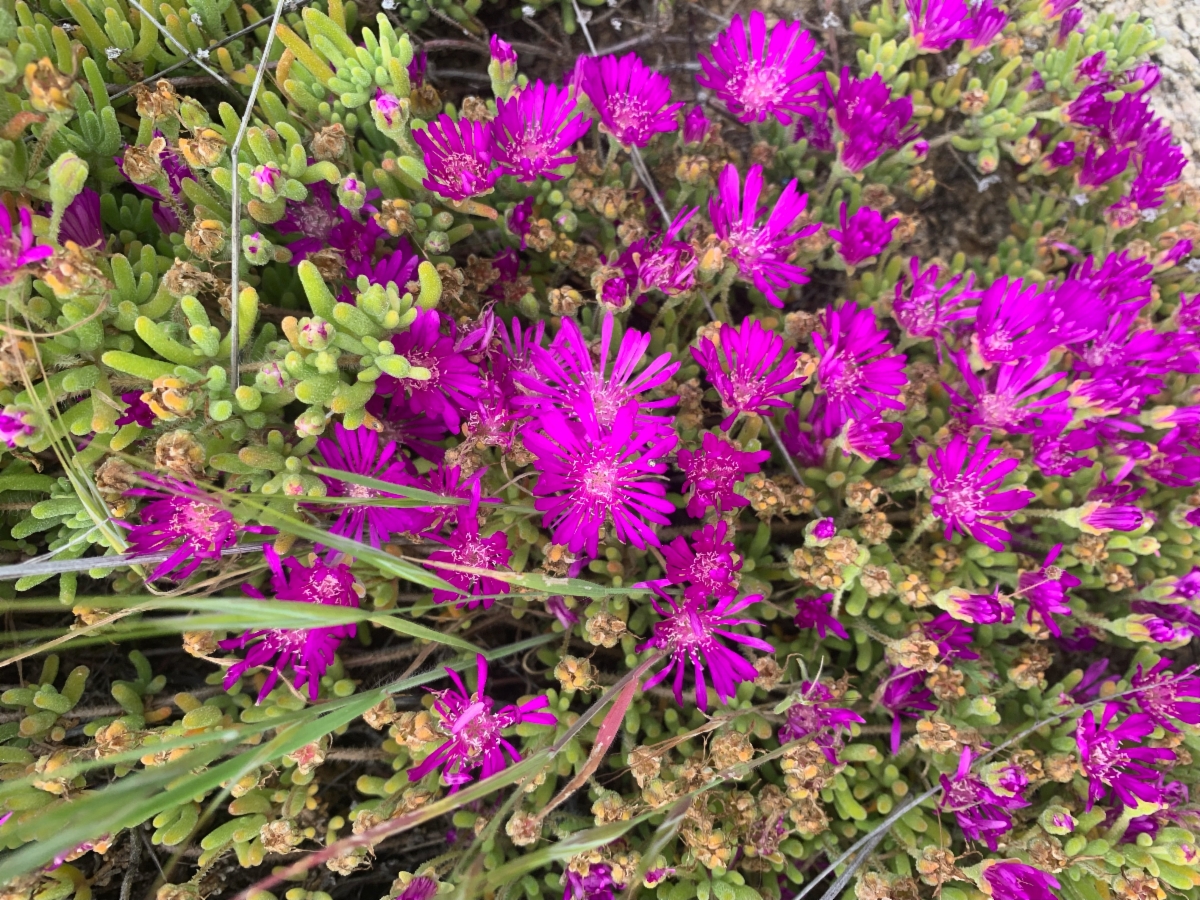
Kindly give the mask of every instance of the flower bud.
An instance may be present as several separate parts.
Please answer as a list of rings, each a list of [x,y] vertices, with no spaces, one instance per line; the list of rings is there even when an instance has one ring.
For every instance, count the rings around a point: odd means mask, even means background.
[[[33,413],[25,408],[11,405],[5,407],[0,414],[0,441],[4,442],[9,448],[23,447],[28,445],[32,436],[37,432]]]
[[[326,425],[325,415],[318,409],[310,408],[296,418],[295,425],[298,434],[301,438],[318,436],[324,432]]]
[[[49,168],[49,183],[51,200],[55,208],[65,208],[82,191],[89,172],[88,164],[71,151],[66,151]]]
[[[249,180],[249,189],[251,194],[267,203],[274,201],[277,197],[277,191],[284,179],[283,173],[278,166],[269,163],[253,168]]]
[[[272,260],[274,256],[272,243],[259,232],[242,237],[242,248],[246,258],[252,265],[264,265]]]
[[[491,60],[488,67],[488,73],[491,79],[493,92],[498,99],[508,99],[517,78],[517,56],[511,45],[501,39],[494,34],[490,40]]]
[[[563,210],[556,215],[553,220],[558,227],[563,231],[569,233],[576,231],[579,225],[578,218],[573,210]]]
[[[391,94],[379,89],[371,103],[372,114],[376,125],[379,129],[390,136],[406,128],[410,117],[410,103],[408,98],[398,98]]]
[[[450,245],[448,235],[442,231],[431,231],[426,238],[424,244],[424,248],[427,253],[431,255],[443,255],[448,252]]]
[[[256,374],[255,385],[262,392],[268,394],[277,394],[285,388],[287,381],[287,377],[278,363],[270,362],[263,365]]]
[[[339,203],[348,209],[356,211],[362,208],[366,198],[366,185],[353,175],[348,175],[343,179],[338,188],[338,195]]]
[[[205,128],[211,124],[211,119],[207,110],[199,101],[191,97],[185,97],[180,101],[179,116],[184,126],[194,133],[201,129]]]
[[[327,347],[335,332],[333,327],[321,317],[300,318],[297,335],[297,343],[301,348],[316,351],[322,351]]]

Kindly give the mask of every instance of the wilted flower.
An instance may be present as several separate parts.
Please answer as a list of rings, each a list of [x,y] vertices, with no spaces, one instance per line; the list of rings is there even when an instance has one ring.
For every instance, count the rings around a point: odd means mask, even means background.
[[[888,677],[877,693],[878,704],[893,716],[890,747],[893,755],[899,752],[902,734],[902,718],[920,718],[920,712],[937,709],[937,704],[933,702],[932,692],[924,685],[925,672],[896,668]]]
[[[971,773],[972,755],[970,747],[963,747],[958,767],[953,776],[940,775],[943,794],[939,802],[939,808],[953,813],[966,839],[974,841],[984,840],[992,851],[997,850],[997,838],[1012,828],[1011,810],[1023,808],[1030,805],[1017,793],[1012,796],[997,794],[982,779]]]
[[[779,741],[783,743],[799,740],[814,740],[832,765],[837,763],[837,755],[841,748],[845,734],[849,732],[852,723],[862,724],[866,720],[851,710],[831,705],[835,700],[835,696],[828,686],[817,682],[803,681],[798,700],[787,709],[785,725],[779,730]]]
[[[802,597],[795,600],[797,613],[794,619],[796,626],[803,629],[815,629],[820,639],[825,640],[828,631],[843,639],[848,639],[849,635],[845,628],[829,611],[834,598],[830,592],[818,597]]]
[[[1058,900],[1052,890],[1062,889],[1060,883],[1052,876],[1038,869],[1015,860],[984,860],[981,879],[985,892],[995,900]]]

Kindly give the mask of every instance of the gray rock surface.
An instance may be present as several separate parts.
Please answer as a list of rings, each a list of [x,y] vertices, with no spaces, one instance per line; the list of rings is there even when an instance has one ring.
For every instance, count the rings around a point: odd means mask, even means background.
[[[1156,109],[1173,130],[1190,162],[1184,177],[1195,183],[1200,183],[1200,0],[1084,0],[1083,7],[1095,13],[1113,13],[1118,23],[1135,14],[1152,22],[1157,36],[1164,44],[1151,56],[1162,72],[1162,81],[1152,95]]]

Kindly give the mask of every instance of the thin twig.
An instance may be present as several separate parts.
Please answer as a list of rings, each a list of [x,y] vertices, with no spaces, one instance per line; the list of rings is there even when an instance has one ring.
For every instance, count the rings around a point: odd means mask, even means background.
[[[238,158],[241,145],[249,126],[257,96],[264,78],[278,25],[286,0],[277,0],[268,35],[261,55],[258,69],[237,134],[231,148],[231,258],[230,291],[231,304],[230,317],[230,374],[231,390],[236,393],[240,382],[239,359],[240,350],[239,317],[239,272],[242,253],[240,245],[240,177],[238,171]]]
[[[771,419],[765,418],[763,419],[772,438],[782,454],[790,470],[798,485],[803,483],[801,475],[794,461],[790,452],[786,448]]]

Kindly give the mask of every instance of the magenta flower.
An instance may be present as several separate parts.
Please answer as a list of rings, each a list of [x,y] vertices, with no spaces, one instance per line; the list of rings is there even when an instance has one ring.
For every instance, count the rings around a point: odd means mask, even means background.
[[[845,737],[853,723],[863,724],[865,720],[852,710],[829,705],[834,701],[834,694],[826,685],[816,682],[804,681],[801,686],[800,697],[786,712],[786,722],[780,729],[778,737],[781,744],[799,740],[810,740],[817,743],[830,763],[836,765]]]
[[[820,639],[824,640],[830,631],[842,639],[848,639],[849,635],[844,626],[831,614],[830,609],[833,599],[833,593],[826,593],[819,597],[804,597],[796,598],[795,603],[797,613],[793,621],[800,629],[815,629]]]
[[[727,432],[741,414],[769,415],[773,408],[787,408],[789,404],[780,398],[802,386],[804,378],[795,376],[797,357],[794,350],[785,349],[782,338],[764,328],[756,319],[745,319],[738,329],[725,323],[721,325],[717,344],[707,337],[691,349],[692,355],[703,368],[720,397],[727,414],[720,426]]]
[[[456,123],[449,115],[443,113],[424,130],[413,131],[412,137],[425,154],[425,164],[429,173],[422,183],[425,188],[451,200],[459,202],[490,191],[501,172],[492,167],[492,130],[490,124],[462,118]]]
[[[507,705],[495,711],[495,701],[484,694],[488,671],[488,662],[481,653],[477,658],[477,688],[473,693],[468,691],[458,673],[448,667],[445,671],[455,686],[449,689],[432,692],[435,698],[433,708],[440,720],[441,727],[450,737],[422,762],[408,772],[409,781],[414,783],[436,769],[441,769],[443,778],[453,793],[474,779],[473,770],[479,770],[479,777],[484,780],[503,770],[507,764],[505,756],[514,763],[522,760],[515,747],[502,736],[504,730],[523,723],[548,726],[557,725],[557,717],[552,713],[536,711],[549,706],[548,698],[544,694],[520,705]]]
[[[402,108],[398,98],[389,92],[385,92],[381,88],[377,88],[372,103],[372,107],[388,128],[395,127],[401,120]],[[418,82],[411,82],[413,87],[419,86]]]
[[[502,173],[516,176],[520,182],[532,182],[543,176],[551,180],[558,180],[562,177],[553,170],[576,161],[577,157],[568,153],[570,147],[587,133],[593,121],[581,115],[571,116],[577,108],[567,89],[545,84],[539,80],[530,84],[508,99],[497,99],[497,114],[492,124],[493,156]]]
[[[86,186],[65,209],[58,235],[60,242],[71,240],[81,247],[92,248],[104,242],[104,235],[101,217],[100,194]],[[0,229],[4,228],[0,222]]]
[[[1061,431],[1072,415],[1066,405],[1071,393],[1065,390],[1048,391],[1066,378],[1066,373],[1053,371],[1048,355],[1043,354],[1017,361],[999,364],[979,374],[972,371],[968,355],[964,350],[951,355],[965,382],[969,395],[963,396],[950,385],[944,385],[961,420],[968,424],[990,430],[998,429],[1014,433]]]
[[[969,649],[972,644],[972,629],[946,612],[938,614],[934,619],[921,623],[921,632],[925,638],[937,644],[942,660],[950,662],[961,659],[974,660],[980,656]]]
[[[1140,663],[1131,681],[1131,687],[1137,691],[1136,698],[1141,709],[1152,721],[1173,733],[1180,733],[1175,720],[1193,726],[1200,725],[1200,678],[1195,675],[1195,666],[1177,674],[1170,671],[1172,660],[1162,659],[1146,672]]]
[[[130,496],[150,497],[156,500],[140,510],[141,523],[129,531],[129,551],[136,555],[160,552],[174,546],[174,552],[150,574],[148,581],[169,575],[181,582],[195,571],[203,561],[219,558],[224,550],[237,544],[237,530],[262,531],[262,527],[241,525],[213,499],[190,485],[171,478],[142,474],[141,478],[155,487],[149,488],[134,488],[127,492]]]
[[[829,234],[838,246],[838,251],[847,267],[852,268],[878,255],[891,243],[893,232],[900,222],[899,218],[884,219],[882,214],[868,206],[861,207],[851,216],[847,217],[848,205],[843,201],[840,210],[840,229],[830,229]]]
[[[981,357],[988,363],[1015,361],[1048,352],[1054,347],[1053,339],[1044,327],[1046,311],[1049,305],[1050,288],[1002,276],[990,285],[983,293],[981,302],[976,311],[976,325],[975,344]]]
[[[610,429],[601,426],[594,411],[584,406],[573,411],[579,420],[568,420],[558,409],[547,409],[524,433],[525,448],[535,456],[539,476],[533,490],[537,498],[533,506],[544,513],[543,527],[553,527],[553,542],[566,545],[573,554],[585,550],[589,556],[596,557],[601,528],[611,519],[614,536],[641,549],[659,543],[651,524],[666,525],[675,506],[665,498],[666,485],[656,478],[667,470],[663,459],[671,452],[677,439],[675,434],[635,429],[638,406],[632,401],[617,411]]]
[[[1015,860],[1004,860],[998,861],[989,859],[984,861],[981,877],[986,886],[985,891],[995,900],[1058,900],[1053,890],[1061,889],[1060,883],[1051,875],[1038,869]]]
[[[844,456],[855,455],[864,460],[871,461],[885,458],[896,459],[899,455],[891,448],[904,430],[903,422],[886,422],[875,414],[863,419],[851,419],[846,422],[841,434],[841,440]]]
[[[414,411],[401,390],[387,397],[377,393],[366,403],[366,410],[379,421],[381,428],[380,434],[387,441],[394,441],[398,446],[411,453],[434,462],[441,462],[446,452],[436,444],[447,437],[447,431],[441,419],[431,419]]]
[[[563,900],[613,900],[616,893],[625,890],[625,885],[613,881],[612,868],[608,863],[589,863],[587,874],[583,875],[568,869],[565,875]]]
[[[1053,615],[1071,615],[1071,609],[1066,603],[1067,591],[1080,585],[1081,580],[1054,564],[1062,551],[1062,544],[1056,544],[1049,552],[1041,567],[1033,572],[1021,572],[1018,577],[1018,591],[1029,603],[1027,619],[1032,624],[1035,611],[1056,637],[1061,636],[1061,629]]]
[[[136,424],[144,428],[153,427],[157,421],[155,414],[148,404],[142,400],[143,391],[133,391],[121,394],[121,401],[126,404],[126,409],[116,420],[115,424],[120,427],[129,424]]]
[[[683,138],[685,143],[700,143],[706,136],[712,124],[705,113],[702,105],[698,104],[685,115],[683,130]]]
[[[852,77],[848,68],[843,67],[833,108],[835,120],[842,135],[840,162],[852,172],[859,172],[887,151],[897,149],[915,137],[919,131],[908,125],[912,117],[912,101],[908,96],[892,101],[890,88],[878,73],[861,80]]]
[[[406,284],[417,279],[417,271],[421,258],[413,249],[407,239],[401,238],[393,245],[388,247],[387,252],[376,261],[372,262],[369,255],[351,256],[346,259],[347,266],[346,271],[348,280],[354,284],[359,276],[365,275],[370,284],[377,284],[385,287],[389,284],[394,284],[402,296],[406,291]],[[340,299],[344,302],[355,302],[348,286],[345,286]]]
[[[1155,722],[1151,716],[1140,713],[1130,714],[1121,722],[1109,728],[1121,708],[1120,704],[1111,702],[1105,705],[1102,720],[1097,724],[1092,710],[1088,709],[1076,723],[1076,740],[1080,755],[1080,766],[1088,782],[1087,810],[1110,791],[1125,807],[1136,807],[1139,800],[1158,802],[1162,791],[1162,775],[1150,765],[1175,759],[1174,750],[1145,746],[1145,741],[1155,730]]]
[[[743,192],[737,167],[729,163],[718,178],[717,195],[709,198],[709,211],[715,234],[729,245],[729,257],[737,267],[742,278],[751,281],[775,307],[782,308],[783,302],[778,293],[808,282],[804,268],[787,262],[793,246],[799,241],[817,231],[821,225],[816,223],[791,230],[804,214],[808,194],[798,195],[797,180],[790,181],[776,202],[762,208],[758,206],[764,183],[762,166],[752,166],[747,175]]]
[[[971,50],[976,51],[982,50],[991,44],[998,35],[1002,32],[1008,21],[1007,13],[996,7],[992,0],[983,0],[975,8],[971,20],[972,32],[968,45]]]
[[[534,411],[545,407],[547,401],[560,411],[578,411],[584,406],[590,406],[599,427],[612,428],[619,411],[632,403],[638,410],[637,429],[664,433],[672,430],[671,421],[665,417],[648,414],[645,410],[659,410],[675,404],[675,396],[650,400],[639,396],[664,385],[679,369],[680,363],[672,362],[670,353],[660,354],[638,371],[651,342],[651,336],[631,328],[625,331],[610,364],[615,322],[614,315],[607,313],[601,325],[598,359],[594,362],[591,349],[578,324],[571,318],[564,317],[558,334],[548,350],[536,345],[530,348],[531,371],[516,373],[515,379],[528,395],[515,398],[516,404]]]
[[[998,552],[1003,550],[1009,534],[1000,523],[1030,502],[1035,494],[1021,487],[1003,491],[997,490],[1005,477],[1018,467],[1019,459],[1002,459],[1002,450],[988,450],[989,437],[984,436],[972,446],[964,435],[954,435],[947,447],[936,449],[929,460],[931,472],[931,503],[933,514],[945,522],[945,537],[948,541],[955,531],[971,537]]]
[[[674,296],[692,289],[695,285],[694,273],[700,263],[692,245],[678,237],[680,231],[699,209],[681,210],[666,231],[660,235],[636,239],[621,255],[615,264],[623,270],[627,289],[632,289],[639,304],[647,290],[658,290],[669,296]]]
[[[653,584],[660,586],[667,584],[686,585],[684,595],[690,601],[703,601],[710,596],[721,598],[735,596],[739,580],[738,575],[742,565],[741,557],[736,554],[736,547],[727,537],[728,525],[724,520],[701,527],[691,534],[692,543],[682,536],[677,537],[669,544],[663,545],[662,552],[666,567],[666,578]]]
[[[25,439],[33,435],[37,430],[34,420],[33,414],[18,407],[9,406],[0,410],[0,441],[12,449]]]
[[[758,624],[755,620],[735,617],[744,608],[762,599],[761,595],[751,595],[736,601],[732,595],[719,598],[711,609],[706,602],[666,600],[665,610],[653,595],[650,602],[664,619],[655,624],[652,637],[638,647],[638,652],[651,648],[662,651],[669,656],[668,664],[646,682],[642,690],[649,690],[674,672],[673,687],[677,704],[683,705],[683,685],[689,663],[693,668],[696,686],[696,704],[703,712],[708,710],[708,683],[709,679],[721,702],[726,703],[735,696],[738,684],[754,680],[758,674],[754,666],[743,656],[723,643],[720,638],[768,653],[775,653],[774,648],[766,641],[731,631],[738,625]]]
[[[378,240],[388,235],[369,214],[360,219],[355,212],[337,203],[329,184],[322,180],[308,186],[309,196],[302,203],[288,202],[286,215],[274,226],[282,234],[298,233],[302,237],[286,245],[293,255],[292,265],[321,250],[334,249],[340,252],[354,278],[367,271]],[[379,196],[374,190],[370,196]]]
[[[811,114],[817,95],[815,89],[825,76],[816,70],[824,55],[810,34],[798,23],[776,22],[768,32],[762,11],[752,10],[747,23],[738,13],[710,48],[711,57],[699,55],[701,72],[696,79],[698,84],[712,91],[741,123],[762,122],[773,115],[780,124],[786,124],[795,116]]]
[[[724,512],[749,505],[749,500],[734,491],[735,485],[741,482],[744,476],[761,470],[761,465],[770,458],[770,451],[744,452],[728,441],[710,432],[704,432],[701,447],[695,451],[680,447],[677,453],[677,465],[685,476],[683,490],[688,496],[687,512],[691,517],[700,518],[709,507]]]
[[[1139,137],[1135,158],[1137,172],[1130,185],[1130,198],[1141,210],[1161,206],[1165,189],[1179,180],[1186,165],[1186,158],[1172,136],[1171,131],[1159,122],[1157,128]]]
[[[261,704],[275,686],[282,672],[290,667],[294,675],[293,685],[298,691],[307,684],[309,700],[317,700],[321,676],[325,674],[341,641],[356,634],[356,624],[347,624],[297,629],[278,628],[249,631],[238,637],[219,641],[222,650],[249,649],[245,657],[227,670],[223,683],[224,690],[229,690],[249,669],[270,665],[270,670],[258,694],[256,702]],[[348,567],[341,564],[332,567],[314,558],[310,567],[305,567],[294,556],[281,561],[274,549],[268,545],[263,551],[272,574],[270,583],[274,600],[354,608],[358,608],[362,591]],[[250,596],[265,600],[265,594],[247,584],[243,589]]]
[[[904,355],[889,352],[894,349],[888,340],[886,330],[878,326],[873,308],[859,308],[855,302],[845,302],[839,308],[827,307],[825,319],[825,335],[814,333],[813,339],[819,358],[815,379],[819,387],[819,402],[826,429],[834,434],[850,419],[866,420],[877,418],[883,409],[902,410],[904,405],[897,399],[907,381]]]
[[[431,376],[426,379],[407,378],[397,380],[387,375],[381,376],[377,383],[378,392],[386,394],[403,387],[409,399],[409,405],[414,412],[442,419],[450,433],[458,433],[464,412],[472,409],[481,390],[479,367],[473,363],[457,348],[455,323],[435,310],[421,310],[407,332],[393,336],[391,341],[397,355],[405,357],[412,366],[427,369]],[[446,325],[447,333],[442,333],[442,325]]]
[[[610,55],[598,58],[581,57],[582,88],[599,112],[602,129],[625,147],[645,147],[656,133],[675,131],[678,127],[674,113],[685,105],[681,102],[672,103],[670,81],[667,77],[648,68],[634,52],[620,57]]]
[[[1015,611],[1012,602],[1001,595],[998,588],[991,594],[970,594],[960,589],[951,590],[945,604],[949,614],[960,620],[977,624],[1010,624],[1013,620]]]
[[[939,809],[953,813],[966,839],[972,841],[985,841],[991,851],[996,852],[998,837],[1012,829],[1011,810],[1030,806],[1017,792],[1012,797],[996,793],[981,779],[971,773],[972,754],[970,747],[963,747],[958,767],[953,776],[940,775],[943,794],[939,801]]]
[[[877,693],[877,703],[893,716],[890,747],[893,755],[899,752],[902,734],[902,718],[920,718],[920,712],[938,709],[932,693],[924,684],[924,672],[895,668]]]
[[[489,47],[491,60],[502,66],[510,66],[515,67],[518,61],[517,54],[510,44],[502,39],[498,35],[492,34],[489,40]]]
[[[958,40],[972,37],[976,30],[975,23],[969,13],[969,8],[963,0],[905,0],[910,20],[911,34],[919,52],[939,52],[946,49]]]
[[[403,486],[415,486],[414,479],[409,473],[409,464],[398,454],[396,442],[389,441],[380,449],[379,435],[364,427],[349,431],[339,422],[334,422],[334,440],[323,436],[317,440],[316,450],[324,467]],[[378,548],[394,533],[424,530],[430,519],[430,514],[422,509],[367,505],[347,505],[338,505],[338,517],[328,531]],[[359,498],[369,500],[383,497],[402,498],[403,494],[393,494],[320,475],[331,497]],[[339,551],[331,550],[329,556],[334,557]]]
[[[50,245],[37,244],[32,227],[32,217],[28,208],[22,206],[19,210],[19,227],[14,229],[8,210],[4,204],[0,204],[0,287],[8,285],[35,263],[47,258],[54,252]]]
[[[183,197],[183,180],[195,178],[192,171],[182,157],[169,146],[164,146],[157,156],[166,180],[166,186],[176,201]],[[172,207],[165,201],[162,193],[151,185],[139,183],[129,179],[139,192],[153,200],[152,213],[155,223],[165,232],[176,232],[182,230],[182,224]],[[114,158],[118,170],[127,178],[124,167],[124,153]],[[165,137],[162,132],[156,129],[153,133],[153,138]]]
[[[1087,148],[1081,168],[1077,176],[1078,184],[1084,188],[1097,188],[1105,184],[1123,173],[1128,165],[1131,153],[1130,148],[1111,147],[1098,154],[1096,145],[1092,144]]]
[[[494,603],[495,595],[509,593],[508,582],[477,573],[472,573],[440,568],[439,562],[478,569],[495,570],[507,565],[512,555],[506,533],[498,531],[487,537],[480,536],[478,516],[479,484],[477,480],[474,484],[473,503],[458,516],[458,527],[450,537],[426,536],[445,545],[448,549],[432,552],[428,558],[428,564],[437,570],[444,579],[456,588],[458,592],[433,588],[434,603],[457,602],[459,608],[477,608],[482,601],[483,609],[489,609]]]

